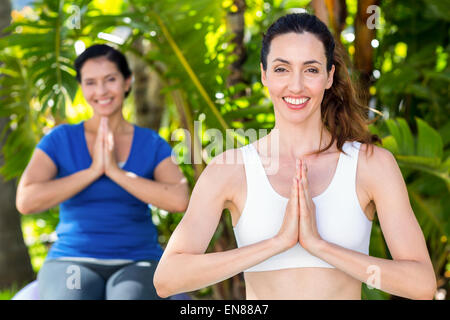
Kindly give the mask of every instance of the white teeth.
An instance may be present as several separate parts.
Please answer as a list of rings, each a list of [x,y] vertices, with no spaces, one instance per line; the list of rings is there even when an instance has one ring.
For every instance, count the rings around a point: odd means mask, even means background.
[[[98,100],[97,102],[100,104],[107,104],[111,102],[112,101],[112,97],[111,99],[103,100]]]
[[[287,102],[294,105],[298,105],[303,104],[311,98],[306,98],[298,99],[287,97],[282,98]]]

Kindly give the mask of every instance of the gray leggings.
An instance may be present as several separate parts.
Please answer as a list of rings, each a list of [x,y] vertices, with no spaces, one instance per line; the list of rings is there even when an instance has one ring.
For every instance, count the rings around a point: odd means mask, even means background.
[[[46,260],[38,274],[38,282],[40,299],[49,300],[157,300],[161,299],[156,293],[153,283],[153,276],[158,262],[153,260],[139,261],[127,264],[113,265],[104,265],[93,263],[76,261],[58,260]]]

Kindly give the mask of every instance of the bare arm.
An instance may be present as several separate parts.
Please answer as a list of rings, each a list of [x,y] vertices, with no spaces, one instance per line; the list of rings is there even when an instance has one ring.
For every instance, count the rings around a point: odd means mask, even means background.
[[[98,178],[98,174],[90,168],[83,170],[62,178],[54,179],[57,172],[57,168],[49,156],[40,149],[36,149],[19,182],[16,197],[16,206],[19,212],[26,214],[38,213],[47,210],[72,197],[84,189]]]
[[[104,137],[101,125],[95,141],[93,156],[93,160],[89,168],[62,178],[54,179],[57,173],[57,167],[51,158],[42,150],[36,148],[20,180],[16,195],[16,206],[19,212],[23,214],[29,214],[41,212],[53,207],[74,196],[100,177],[104,171],[103,151],[104,143]]]
[[[105,175],[131,194],[145,203],[154,205],[162,209],[173,212],[185,212],[189,199],[189,187],[186,179],[177,164],[169,157],[161,161],[156,167],[153,174],[154,180],[138,176],[134,173],[125,171],[118,167],[114,151],[114,142],[113,135],[108,126],[108,120],[104,119],[100,125],[103,134],[104,142],[103,149],[104,169]]]
[[[395,159],[389,151],[382,148],[377,147],[369,160],[363,160],[359,162],[363,167],[364,174],[368,174],[367,178],[369,190],[376,205],[379,221],[393,260],[384,259],[368,256],[322,240],[313,253],[317,256],[357,279],[379,289],[392,294],[413,299],[433,299],[436,288],[436,280],[424,237],[410,205],[406,186]]]
[[[189,189],[187,180],[177,165],[172,160],[170,156],[159,163],[154,172],[154,181],[146,178],[140,177],[133,173],[117,168],[107,173],[110,178],[131,194],[142,201],[154,205],[159,208],[173,212],[184,212],[189,202]]]
[[[263,261],[270,257],[283,251],[295,244],[298,230],[293,230],[291,239],[285,241],[288,237],[282,236],[269,239],[247,246],[222,252],[218,252],[205,254],[208,245],[218,225],[225,202],[231,198],[230,190],[235,183],[240,183],[236,177],[241,175],[236,164],[231,165],[219,164],[216,157],[208,166],[201,175],[193,191],[187,211],[171,237],[157,268],[154,278],[154,282],[158,295],[165,297],[178,293],[192,291],[219,282]],[[287,222],[286,225],[295,227],[299,224]],[[296,214],[286,214],[287,218],[292,218]],[[241,152],[238,150],[231,150],[225,152]]]

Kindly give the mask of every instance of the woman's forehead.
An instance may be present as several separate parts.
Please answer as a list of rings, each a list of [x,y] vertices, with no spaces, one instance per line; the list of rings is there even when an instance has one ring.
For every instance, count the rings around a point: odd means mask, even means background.
[[[112,74],[119,73],[117,66],[114,62],[110,61],[105,57],[99,57],[97,58],[92,58],[87,60],[83,65],[81,69],[81,75],[83,79],[92,78],[102,78]]]
[[[277,60],[283,59],[292,63],[316,60],[322,63],[326,63],[326,59],[324,47],[321,41],[315,36],[312,33],[306,32],[300,34],[291,32],[277,36],[271,41],[270,49],[267,62],[270,64]]]

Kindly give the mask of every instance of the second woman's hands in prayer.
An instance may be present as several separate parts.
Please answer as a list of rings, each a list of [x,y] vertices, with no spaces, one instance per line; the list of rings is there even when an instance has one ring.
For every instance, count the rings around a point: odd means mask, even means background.
[[[108,118],[101,117],[103,119],[107,119],[100,123],[104,126],[102,131],[104,136],[104,153],[103,151],[104,161],[105,175],[108,176],[115,170],[119,170],[115,154],[114,145],[114,137],[113,132],[109,129],[108,122]]]
[[[118,170],[119,168],[117,164],[116,158],[114,150],[114,137],[112,131],[110,131],[108,124],[108,118],[104,117],[101,117],[100,123],[98,128],[93,151],[92,154],[92,161],[91,168],[95,173],[97,177],[99,177],[104,174],[108,177],[114,170]]]

